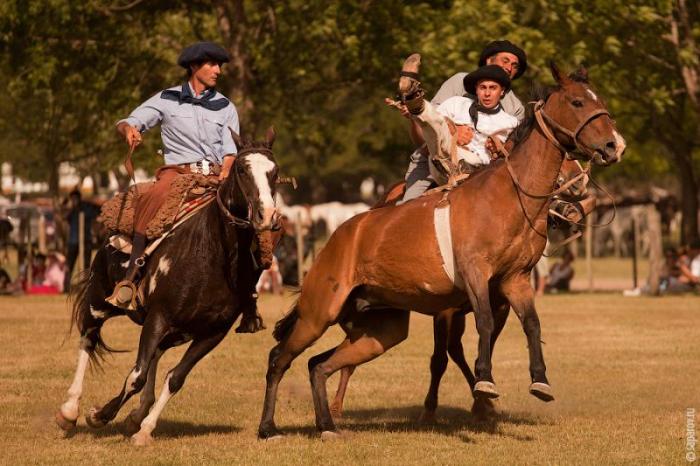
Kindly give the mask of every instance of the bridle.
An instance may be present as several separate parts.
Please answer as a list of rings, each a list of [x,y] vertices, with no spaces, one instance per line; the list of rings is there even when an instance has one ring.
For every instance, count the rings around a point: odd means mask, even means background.
[[[533,111],[538,124],[547,139],[561,151],[562,151],[567,159],[575,159],[570,155],[570,151],[557,140],[550,128],[551,127],[569,137],[577,150],[584,152],[591,149],[578,141],[578,138],[580,133],[590,122],[599,117],[605,115],[610,117],[609,112],[603,108],[594,109],[584,117],[573,131],[566,128],[548,115],[544,110],[545,100],[540,100],[533,103]]]
[[[270,160],[274,162],[274,156],[271,149],[264,147],[250,148],[241,149],[238,153],[231,169],[234,180],[234,186],[238,186],[247,206],[247,211],[246,218],[236,217],[224,203],[221,196],[221,191],[224,183],[220,184],[216,192],[216,200],[220,211],[228,221],[232,225],[239,228],[250,229],[254,229],[258,232],[269,230],[276,231],[281,228],[281,220],[279,215],[275,216],[270,226],[258,229],[255,228],[251,220],[253,211],[253,204],[248,194],[242,187],[239,173],[236,168],[236,164],[241,163],[247,155],[254,154],[261,154],[265,156]]]
[[[570,153],[568,149],[558,141],[550,128],[551,127],[571,138],[577,150],[584,152],[587,147],[579,142],[578,137],[580,133],[590,122],[603,115],[611,116],[606,109],[599,108],[591,111],[581,121],[573,131],[566,128],[549,116],[544,110],[545,100],[540,100],[535,102],[530,102],[533,106],[533,110],[536,121],[546,139],[562,152],[567,159],[572,160],[576,160]],[[510,162],[510,155],[507,151],[503,151],[506,164],[510,175],[518,190],[529,197],[537,199],[543,199],[552,197],[560,194],[566,191],[573,185],[585,177],[590,177],[590,167],[584,170],[561,186],[553,191],[545,194],[535,194],[527,192],[522,186]],[[493,138],[494,142],[499,146],[498,138]]]

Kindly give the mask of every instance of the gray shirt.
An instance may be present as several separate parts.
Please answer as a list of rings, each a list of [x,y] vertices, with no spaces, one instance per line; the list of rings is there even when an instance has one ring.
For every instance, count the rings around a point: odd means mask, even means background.
[[[430,102],[434,105],[438,105],[453,96],[464,96],[474,98],[465,91],[463,82],[464,78],[468,73],[464,72],[459,72],[454,75],[444,82],[434,97]],[[525,115],[525,110],[520,100],[515,95],[510,89],[501,100],[501,103],[505,112],[516,117],[521,122]]]
[[[232,102],[222,109],[217,111],[209,110],[199,105],[194,105],[161,98],[160,92],[136,108],[126,119],[120,120],[117,124],[125,122],[144,132],[160,123],[165,164],[179,164],[196,162],[204,160],[221,164],[224,155],[238,153],[230,131],[239,132],[239,121],[236,109]],[[211,100],[225,98],[218,91]],[[179,91],[181,86],[169,88]],[[190,85],[190,91],[194,94]]]

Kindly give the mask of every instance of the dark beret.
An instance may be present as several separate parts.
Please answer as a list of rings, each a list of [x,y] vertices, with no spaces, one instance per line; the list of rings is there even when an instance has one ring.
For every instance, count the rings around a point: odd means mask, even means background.
[[[494,81],[500,84],[506,92],[510,87],[510,79],[507,73],[499,65],[486,65],[480,67],[475,71],[466,75],[463,81],[464,87],[467,92],[472,95],[476,95],[476,87],[479,81],[486,79]]]
[[[227,63],[230,59],[228,52],[218,45],[211,42],[198,42],[187,47],[182,51],[177,61],[178,65],[186,69],[193,63],[201,63],[207,61],[214,61],[220,63]]]
[[[517,72],[513,78],[514,80],[519,78],[527,69],[527,57],[525,51],[507,40],[499,40],[489,43],[483,50],[479,60],[479,66],[484,66],[488,58],[499,53],[506,52],[515,55],[519,61],[519,67]]]

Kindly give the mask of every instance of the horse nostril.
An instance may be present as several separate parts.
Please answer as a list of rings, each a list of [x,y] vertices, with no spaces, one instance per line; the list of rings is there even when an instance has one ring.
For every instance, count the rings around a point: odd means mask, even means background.
[[[617,147],[616,143],[613,141],[609,141],[605,146],[605,153],[609,155],[613,155],[616,153]]]

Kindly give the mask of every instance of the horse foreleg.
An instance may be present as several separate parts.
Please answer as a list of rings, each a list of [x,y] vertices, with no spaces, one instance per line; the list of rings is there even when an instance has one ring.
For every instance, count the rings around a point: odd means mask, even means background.
[[[124,404],[135,394],[141,391],[146,382],[148,372],[152,361],[160,343],[167,332],[167,324],[161,313],[152,310],[147,316],[141,334],[136,362],[126,379],[120,393],[101,408],[93,407],[86,419],[87,423],[94,428],[102,427],[112,420]]]
[[[155,384],[157,373],[158,362],[164,351],[158,348],[149,367],[146,383],[142,392],[139,406],[131,411],[124,421],[127,434],[131,435],[139,431],[141,422],[147,416],[150,409],[156,401],[155,392]]]
[[[219,344],[227,334],[228,328],[226,330],[201,340],[196,340],[191,343],[180,361],[167,375],[160,396],[148,415],[140,422],[140,430],[131,437],[134,444],[140,446],[146,445],[152,441],[151,435],[157,424],[158,419],[169,400],[181,389],[187,376],[195,365],[207,354]]]
[[[409,311],[397,310],[383,310],[379,311],[368,311],[369,314],[355,322],[352,329],[348,336],[347,344],[342,345],[335,349],[329,357],[311,368],[310,375],[316,418],[316,426],[321,432],[322,439],[332,438],[338,435],[329,409],[326,388],[326,382],[329,376],[344,367],[357,366],[375,358],[405,339],[408,335],[409,317]]]
[[[490,303],[489,284],[489,277],[473,263],[466,271],[461,266],[460,271],[465,278],[467,291],[474,312],[477,331],[479,335],[478,354],[475,365],[475,384],[473,392],[474,397],[497,398],[499,395],[496,389],[492,374],[491,347],[492,336],[494,329],[494,320]]]
[[[541,343],[541,333],[540,322],[535,307],[533,290],[530,284],[528,274],[522,274],[502,284],[502,292],[508,300],[521,321],[525,333],[527,337],[530,363],[530,373],[532,383],[529,390],[531,394],[544,401],[552,401],[554,398],[552,390],[546,377],[546,370]]]
[[[435,413],[438,402],[438,392],[441,379],[446,370],[448,361],[447,350],[447,342],[451,318],[451,314],[446,310],[441,313],[433,317],[433,323],[434,349],[430,362],[430,369],[431,377],[429,389],[424,402],[424,409],[419,420],[421,422],[433,422],[435,419]]]

